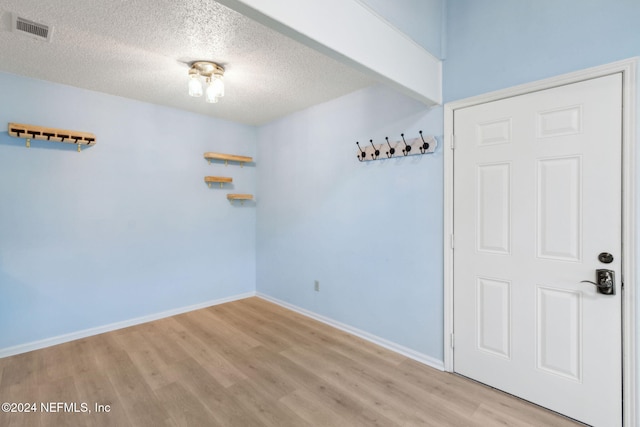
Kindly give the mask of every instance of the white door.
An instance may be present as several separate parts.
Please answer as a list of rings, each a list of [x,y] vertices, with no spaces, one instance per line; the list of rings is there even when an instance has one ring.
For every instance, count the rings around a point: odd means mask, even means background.
[[[621,173],[622,75],[608,76],[456,110],[454,114],[455,155],[454,166],[454,371],[594,426],[620,426],[622,421],[621,322]],[[615,295],[600,294],[592,283],[579,283],[583,280],[596,281],[596,269],[611,269],[615,275]],[[601,253],[610,253],[614,260],[608,264],[598,260]]]

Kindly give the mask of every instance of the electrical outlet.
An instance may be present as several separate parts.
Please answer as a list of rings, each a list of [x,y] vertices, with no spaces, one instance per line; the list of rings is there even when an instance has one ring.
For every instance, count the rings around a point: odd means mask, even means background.
[[[316,280],[314,282],[314,290],[317,292],[319,292],[320,288],[319,282],[320,281]]]

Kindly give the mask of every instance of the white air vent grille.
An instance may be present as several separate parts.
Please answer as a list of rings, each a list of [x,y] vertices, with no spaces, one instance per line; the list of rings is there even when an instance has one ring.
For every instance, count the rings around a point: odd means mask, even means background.
[[[22,34],[26,35],[32,38],[44,41],[50,41],[53,28],[48,25],[36,22],[14,15],[13,24],[13,30]]]

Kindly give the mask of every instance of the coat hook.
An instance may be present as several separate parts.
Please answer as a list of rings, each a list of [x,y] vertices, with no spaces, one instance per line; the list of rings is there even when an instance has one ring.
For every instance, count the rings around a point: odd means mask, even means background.
[[[430,145],[425,141],[424,140],[421,129],[419,132],[419,133],[423,143],[419,148],[422,154],[426,154],[424,153],[429,149]]]
[[[401,136],[403,141],[405,145],[405,147],[402,151],[405,157],[406,156],[407,156],[411,150],[412,147],[406,143],[404,136],[404,133],[402,133]]]
[[[389,147],[389,151],[387,153],[388,158],[392,158],[395,153],[395,148],[391,147],[391,146],[389,142],[388,137],[385,137],[387,143]]]
[[[370,141],[372,148],[373,146],[374,152],[374,153],[371,154],[374,160],[377,159],[380,154],[380,150],[375,147],[373,143],[372,138]],[[375,156],[374,155],[375,152]]]
[[[357,156],[359,161],[362,162],[365,158],[366,154],[365,151],[363,151],[359,145],[359,144],[358,140],[356,143],[359,149],[361,154],[358,154]]]

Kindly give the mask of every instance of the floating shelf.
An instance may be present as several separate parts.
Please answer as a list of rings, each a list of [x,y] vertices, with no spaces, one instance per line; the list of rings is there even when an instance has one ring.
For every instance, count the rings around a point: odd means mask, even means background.
[[[30,125],[14,123],[8,123],[8,134],[13,137],[26,139],[26,146],[30,148],[30,143],[31,139],[43,140],[57,142],[61,142],[73,144],[77,144],[78,151],[81,151],[81,145],[92,146],[96,144],[96,139],[95,135],[91,133],[67,130]]]
[[[249,163],[253,161],[252,157],[243,156],[226,154],[211,152],[207,152],[204,154],[204,158],[207,159],[210,164],[212,160],[224,160],[226,166],[230,160],[231,161],[239,162],[241,167],[242,167],[244,163]]]
[[[207,186],[211,187],[211,183],[220,183],[220,188],[223,188],[223,184],[226,183],[231,183],[233,178],[229,177],[205,176],[204,181],[209,185]]]
[[[230,200],[251,200],[253,199],[253,195],[251,194],[228,194],[227,197]]]
[[[243,205],[245,200],[253,200],[253,195],[251,194],[227,194],[227,199],[233,202],[235,200],[240,200]]]

